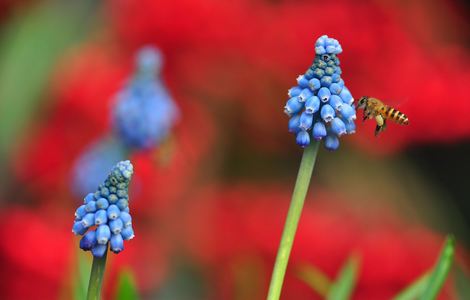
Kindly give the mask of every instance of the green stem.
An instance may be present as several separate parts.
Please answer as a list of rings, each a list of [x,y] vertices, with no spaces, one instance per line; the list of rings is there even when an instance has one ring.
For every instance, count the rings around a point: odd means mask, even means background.
[[[313,142],[310,146],[305,149],[302,158],[295,186],[285,224],[276,259],[270,285],[267,300],[275,300],[279,299],[288,262],[298,224],[310,182],[311,177],[317,155],[320,142]]]
[[[107,254],[107,250],[102,258],[93,257],[93,261],[88,288],[87,296],[87,300],[99,300],[100,296],[103,278],[104,273],[105,269]]]

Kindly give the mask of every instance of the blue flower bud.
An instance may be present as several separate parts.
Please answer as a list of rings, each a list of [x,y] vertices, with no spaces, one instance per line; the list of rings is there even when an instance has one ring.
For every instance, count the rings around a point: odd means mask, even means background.
[[[128,227],[124,227],[121,232],[121,235],[124,240],[129,240],[135,237],[134,232],[132,226],[126,226]]]
[[[102,258],[106,252],[107,250],[107,244],[96,244],[91,250],[94,257]]]
[[[350,120],[352,121],[346,121],[344,122],[346,126],[346,132],[349,134],[355,133],[356,127],[354,121]]]
[[[324,69],[328,66],[327,63],[322,60],[317,60],[315,64],[317,68],[323,69],[323,71],[325,71]],[[324,72],[322,76],[325,74]]]
[[[116,204],[121,211],[128,206],[128,200],[127,200],[123,198],[121,199],[119,199]]]
[[[333,95],[330,97],[329,104],[336,110],[341,110],[343,103],[341,99],[338,95]]]
[[[335,69],[332,67],[326,67],[325,70],[325,74],[330,76],[334,74]]]
[[[127,195],[127,191],[124,189],[119,189],[116,191],[116,195],[120,198],[125,198]]]
[[[289,132],[296,133],[300,130],[299,125],[300,127],[300,115],[296,115],[292,117],[289,120],[288,124],[288,128]]]
[[[90,230],[82,237],[80,241],[79,246],[82,250],[87,251],[91,250],[96,244],[96,233],[94,230]]]
[[[330,76],[323,76],[320,81],[321,81],[321,85],[324,87],[329,87],[331,85],[332,81],[332,77]]]
[[[299,75],[297,78],[297,82],[299,86],[299,87],[304,88],[308,87],[308,79],[303,75]]]
[[[320,106],[320,99],[316,96],[315,96],[308,98],[305,104],[305,111],[310,114],[312,114],[318,111]]]
[[[320,54],[318,55],[324,54],[326,53],[326,49],[322,46],[317,46],[319,47],[315,47],[315,50],[316,54]]]
[[[320,80],[316,78],[312,78],[314,79],[309,80],[309,86],[312,91],[318,90],[321,86]]]
[[[331,123],[331,129],[338,137],[346,133],[346,127],[343,121],[337,117],[333,119],[333,120]]]
[[[96,205],[97,209],[107,209],[109,205],[108,200],[104,198],[100,198],[96,201]]]
[[[95,224],[95,214],[93,213],[88,213],[83,217],[81,222],[84,227],[89,227]]]
[[[163,63],[162,55],[160,51],[154,47],[150,46],[146,46],[141,48],[137,54],[136,59],[136,66],[139,73],[147,76],[151,75],[155,75],[159,73]]]
[[[122,220],[124,228],[125,227],[127,227],[131,225],[132,223],[132,219],[130,214],[126,212],[122,211],[120,215],[120,219]]]
[[[339,74],[335,73],[332,75],[332,81],[335,83],[339,82],[341,78]]]
[[[319,89],[317,97],[318,96],[322,102],[328,102],[329,98],[330,98],[331,94],[330,90],[326,87],[323,87]]]
[[[130,213],[130,211],[129,207],[127,207],[122,211],[125,212]]]
[[[84,203],[87,204],[91,201],[94,201],[95,200],[94,193],[90,193],[86,195],[84,199]]]
[[[80,205],[82,206],[78,207],[75,213],[75,217],[79,219],[83,218],[86,214],[87,212],[85,208],[85,205]]]
[[[325,139],[325,143],[324,145],[326,149],[330,151],[337,150],[339,146],[339,140],[337,136],[333,135],[327,135],[327,136]]]
[[[330,122],[334,119],[335,115],[335,112],[333,108],[329,104],[325,104],[321,109],[321,117],[326,123]]]
[[[108,197],[110,193],[110,192],[108,188],[109,187],[103,186],[100,189],[100,193],[102,197]]]
[[[122,237],[121,234],[113,234],[111,237],[110,243],[110,247],[111,251],[117,254],[117,253],[121,252],[124,248],[124,242]]]
[[[339,95],[344,103],[351,104],[352,104],[354,100],[349,90],[345,87],[344,87],[340,93]]]
[[[350,121],[356,119],[356,113],[354,109],[351,105],[344,103],[343,104],[341,110],[341,114],[344,119]]]
[[[301,114],[300,121],[300,126],[299,124],[300,129],[302,129],[306,131],[311,128],[313,121],[313,114],[309,113],[306,111],[305,111]]]
[[[298,132],[296,137],[296,141],[298,145],[304,148],[310,144],[310,139],[309,135],[307,131],[302,130]]]
[[[106,244],[110,238],[111,236],[111,232],[109,226],[104,224],[99,226],[98,226],[96,230],[96,235],[97,243],[100,244]]]
[[[110,194],[108,197],[108,199],[109,203],[113,204],[117,202],[119,198],[118,199],[117,195],[113,194]]]
[[[91,201],[87,203],[85,207],[86,212],[90,213],[91,212],[95,212],[96,210],[96,201]]]
[[[314,71],[314,76],[318,78],[322,78],[325,74],[324,70],[319,68],[316,68]]]
[[[123,222],[119,217],[118,219],[112,220],[109,223],[109,227],[111,231],[113,234],[117,234],[121,232],[121,231],[124,226]]]
[[[74,224],[72,228],[72,232],[76,235],[82,235],[87,231],[87,227],[83,226],[82,222],[80,221],[76,221],[78,222],[74,222]]]
[[[309,90],[311,89],[306,88],[305,89],[304,88],[298,97],[299,101],[300,102],[304,102],[309,98],[313,96],[313,93]]]
[[[342,87],[337,83],[332,83],[329,88],[331,93],[331,94],[335,95],[339,95],[342,90]]]
[[[284,112],[288,115],[290,116],[297,113],[301,111],[303,107],[303,103],[300,102],[298,97],[294,97],[290,99],[289,99],[286,104],[284,108]]]
[[[326,128],[323,122],[317,122],[314,124],[313,131],[313,138],[318,141],[319,140],[320,140],[327,135]]]
[[[302,89],[302,88],[298,86],[297,86],[290,88],[288,91],[288,95],[290,98],[298,96],[301,93]]]
[[[120,210],[117,205],[113,204],[109,206],[107,210],[108,219],[110,220],[114,220],[118,218],[120,213]]]
[[[305,75],[304,73],[305,78],[309,80],[313,78],[314,74],[312,69],[310,67],[305,73]]]
[[[94,217],[95,221],[95,225],[97,225],[106,224],[108,220],[107,219],[107,214],[106,210],[102,209],[101,209],[96,212]]]

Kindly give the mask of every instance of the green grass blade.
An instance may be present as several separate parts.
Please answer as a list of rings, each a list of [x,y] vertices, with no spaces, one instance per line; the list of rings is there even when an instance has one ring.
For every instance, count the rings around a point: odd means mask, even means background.
[[[408,286],[396,296],[392,299],[395,300],[412,300],[416,299],[423,294],[428,284],[429,279],[431,274],[431,271],[425,273],[415,281],[411,284]]]
[[[470,279],[461,267],[457,265],[455,269],[455,285],[458,297],[459,300],[463,300],[468,299],[470,298]]]
[[[324,274],[321,270],[314,266],[305,264],[302,264],[297,268],[296,273],[297,277],[309,286],[313,290],[321,296],[325,297],[330,289],[331,285],[331,281],[326,274]]]
[[[342,268],[337,278],[331,287],[328,293],[327,298],[329,300],[345,300],[350,299],[354,289],[356,285],[359,263],[359,261],[357,257],[353,255],[348,260]]]
[[[120,273],[120,274],[117,292],[116,297],[115,299],[120,300],[132,300],[139,299],[139,298],[135,281],[133,274],[129,270],[125,270]]]
[[[436,298],[444,283],[446,279],[453,262],[454,255],[455,251],[455,240],[453,236],[448,236],[441,252],[438,260],[431,274],[423,295],[422,294],[421,300],[431,300]]]

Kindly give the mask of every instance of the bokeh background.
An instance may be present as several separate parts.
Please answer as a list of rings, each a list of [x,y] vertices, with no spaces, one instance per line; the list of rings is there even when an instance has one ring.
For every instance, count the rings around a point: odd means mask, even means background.
[[[290,1],[146,0],[84,1],[4,0],[0,2],[0,298],[4,299],[71,299],[77,280],[79,258],[91,259],[78,250],[78,239],[71,232],[74,210],[82,198],[74,194],[71,179],[74,163],[89,144],[110,133],[110,114],[115,96],[132,74],[135,52],[146,44],[160,48],[165,58],[161,77],[180,110],[180,118],[166,142],[151,150],[131,153],[135,174],[130,194],[136,236],[119,255],[110,255],[105,283],[105,299],[114,298],[117,274],[124,269],[132,270],[142,299],[264,299],[302,151],[287,130],[287,117],[282,113],[288,90],[313,61],[315,39],[324,33],[339,40],[344,50],[340,56],[344,80],[356,99],[365,94],[380,98],[407,114],[411,124],[405,128],[391,123],[379,138],[373,136],[374,122],[358,123],[357,134],[342,139],[340,150],[331,153],[321,149],[289,265],[282,299],[321,299],[298,277],[301,266],[314,266],[333,278],[352,252],[360,258],[360,273],[353,299],[388,299],[433,265],[446,234],[455,233],[459,246],[458,261],[440,299],[469,299],[468,260],[470,217],[469,179],[470,163],[470,15],[468,3],[459,0],[411,1]]]

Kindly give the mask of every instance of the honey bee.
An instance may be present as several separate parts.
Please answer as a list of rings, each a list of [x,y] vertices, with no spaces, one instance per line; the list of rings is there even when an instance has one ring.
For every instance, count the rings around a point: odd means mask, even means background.
[[[377,125],[375,131],[375,137],[381,132],[385,130],[386,126],[386,119],[390,119],[401,125],[408,125],[409,123],[408,117],[403,113],[395,109],[390,106],[386,105],[381,101],[375,98],[364,96],[359,99],[357,106],[357,109],[364,109],[363,121],[368,119],[375,118]]]

